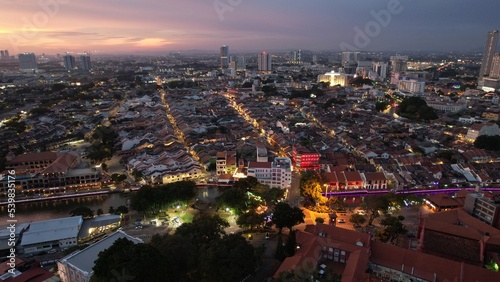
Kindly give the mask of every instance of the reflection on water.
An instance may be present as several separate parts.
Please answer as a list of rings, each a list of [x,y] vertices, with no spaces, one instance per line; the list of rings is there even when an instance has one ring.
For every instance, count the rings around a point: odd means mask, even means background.
[[[130,198],[130,194],[109,194],[107,195],[103,195],[88,197],[84,197],[51,201],[16,204],[16,218],[18,223],[39,221],[62,217],[70,216],[70,211],[76,207],[81,206],[85,206],[90,208],[96,213],[97,209],[101,208],[106,214],[111,206],[116,207],[127,204],[127,200]],[[7,213],[7,206],[2,206],[0,209],[0,225],[6,224],[8,218]]]

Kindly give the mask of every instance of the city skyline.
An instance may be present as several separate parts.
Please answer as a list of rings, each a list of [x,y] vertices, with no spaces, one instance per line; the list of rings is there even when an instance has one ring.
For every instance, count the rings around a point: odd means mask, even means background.
[[[484,33],[499,28],[500,20],[495,15],[494,2],[490,0],[478,4],[463,0],[454,1],[452,6],[447,1],[429,4],[413,1],[372,1],[363,3],[319,0],[313,4],[300,1],[235,1],[219,0],[197,3],[174,1],[163,3],[152,1],[112,0],[104,2],[88,1],[84,3],[66,0],[35,1],[3,1],[2,6],[3,11],[0,46],[11,51],[12,55],[27,52],[54,54],[67,52],[118,53],[156,53],[181,50],[218,50],[223,43],[229,45],[234,52],[264,50],[308,49],[313,51],[328,50],[337,51],[344,50],[375,51],[482,51],[484,47]]]

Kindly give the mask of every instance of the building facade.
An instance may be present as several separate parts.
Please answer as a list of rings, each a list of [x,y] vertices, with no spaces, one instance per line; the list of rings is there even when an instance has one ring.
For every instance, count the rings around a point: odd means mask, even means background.
[[[229,47],[226,45],[224,45],[220,47],[220,63],[221,69],[227,69],[229,66]]]
[[[36,58],[34,53],[23,53],[18,55],[19,65],[20,71],[23,72],[28,72],[33,73],[37,71],[37,63]]]
[[[261,72],[268,73],[272,71],[272,59],[270,54],[266,52],[261,52],[258,56],[258,71]]]
[[[485,48],[483,54],[483,56],[480,70],[478,80],[479,87],[483,85],[483,77],[485,76],[489,76],[490,74],[491,69],[494,55],[495,55],[498,39],[499,35],[499,31],[498,30],[495,30],[488,32]]]
[[[303,147],[294,147],[292,151],[293,162],[294,166],[295,167],[300,170],[312,170],[319,169],[319,160],[320,154],[316,152],[314,152]]]
[[[291,184],[291,177],[293,169],[291,160],[288,158],[277,157],[279,158],[275,158],[273,162],[250,162],[248,166],[247,172],[247,176],[255,177],[259,182],[259,183],[282,189],[286,189],[290,188]]]

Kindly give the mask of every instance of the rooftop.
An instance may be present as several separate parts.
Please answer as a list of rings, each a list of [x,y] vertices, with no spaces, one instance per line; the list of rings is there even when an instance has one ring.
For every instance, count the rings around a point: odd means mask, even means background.
[[[129,235],[122,231],[118,231],[114,233],[96,243],[91,245],[83,250],[73,253],[59,260],[63,263],[67,262],[66,263],[75,267],[89,274],[93,272],[92,268],[94,267],[95,261],[97,259],[100,252],[105,250],[112,246],[115,241],[120,238],[125,238],[135,243],[144,243],[141,239],[133,237]]]

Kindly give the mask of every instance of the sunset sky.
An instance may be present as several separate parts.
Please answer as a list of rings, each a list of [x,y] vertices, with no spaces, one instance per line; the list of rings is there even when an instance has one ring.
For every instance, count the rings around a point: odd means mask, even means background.
[[[356,26],[362,31],[374,19],[373,12],[388,10],[387,4],[396,0],[250,0],[95,0],[0,0],[0,49],[7,49],[12,55],[22,52],[48,53],[81,52],[86,51],[104,53],[160,52],[176,50],[213,50],[217,52],[220,45],[226,44],[230,46],[230,51],[245,51],[281,49],[340,50],[340,43],[346,43],[355,47]],[[397,51],[416,50],[483,50],[488,31],[500,28],[498,0],[442,0],[438,1],[422,0],[400,0],[399,13],[391,15],[391,19],[373,35],[361,50],[393,50]]]

